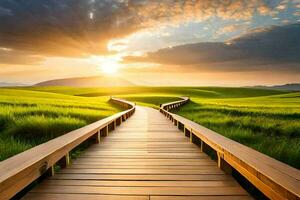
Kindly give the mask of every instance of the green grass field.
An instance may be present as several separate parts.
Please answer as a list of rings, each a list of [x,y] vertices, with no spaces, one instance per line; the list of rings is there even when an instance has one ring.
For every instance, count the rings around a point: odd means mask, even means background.
[[[11,156],[70,131],[91,123],[120,111],[119,109],[109,103],[108,104],[109,97],[96,97],[90,98],[44,92],[26,90],[8,89],[0,89],[0,160],[3,160]]]
[[[158,108],[161,103],[177,100],[179,96],[190,96],[192,101],[175,112],[234,140],[251,147],[299,169],[300,165],[300,92],[287,92],[271,90],[244,88],[198,87],[133,87],[111,88],[82,88],[60,87],[30,87],[22,88],[1,89],[0,96],[1,109],[7,114],[0,115],[0,126],[6,126],[1,133],[4,145],[21,147],[17,151],[11,152],[9,156],[33,145],[23,140],[34,142],[34,144],[48,139],[111,114],[118,111],[107,103],[108,96],[118,96],[145,106]],[[43,130],[47,127],[37,142],[25,136],[34,126],[34,130]],[[17,124],[17,126],[11,126],[6,124]],[[45,120],[48,116],[52,120]],[[52,129],[53,125],[56,129]]]
[[[299,97],[300,93],[277,95],[262,97],[240,98],[216,99],[210,99],[192,98],[192,102],[176,111],[178,114],[190,119],[225,136],[248,146],[299,169],[300,165],[300,102]]]

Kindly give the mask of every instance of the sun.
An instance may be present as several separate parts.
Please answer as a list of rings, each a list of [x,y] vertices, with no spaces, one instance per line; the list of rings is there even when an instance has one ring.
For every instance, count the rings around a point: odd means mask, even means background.
[[[119,66],[118,62],[112,60],[109,60],[102,62],[101,67],[102,72],[106,74],[116,74],[118,72]]]
[[[120,59],[119,57],[111,56],[106,57],[106,56],[94,56],[90,58],[91,63],[95,64],[100,71],[105,74],[114,75],[112,74],[117,74],[120,68]]]

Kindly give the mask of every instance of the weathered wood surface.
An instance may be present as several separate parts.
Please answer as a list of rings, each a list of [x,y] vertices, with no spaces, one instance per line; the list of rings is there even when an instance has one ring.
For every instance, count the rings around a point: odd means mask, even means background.
[[[185,118],[170,112],[169,111],[170,109],[178,107],[190,100],[184,96],[183,100],[162,105],[160,111],[168,117],[175,125],[179,125],[183,128],[185,132],[189,132],[191,138],[195,137],[200,139],[202,144],[208,145],[217,152],[218,158],[218,164],[220,168],[223,168],[223,164],[226,163],[226,167],[231,167],[235,169],[245,177],[249,181],[268,197],[275,200],[282,199],[300,199],[300,170],[296,169],[257,151],[225,137],[194,122]]]
[[[149,108],[141,107],[137,107],[134,115],[114,131],[110,133],[108,137],[103,138],[101,142],[92,146],[83,152],[81,156],[76,160],[67,168],[62,170],[35,188],[23,198],[26,199],[39,199],[54,200],[58,199],[69,200],[85,199],[88,200],[100,199],[111,200],[122,200],[126,199],[139,200],[180,200],[187,199],[191,200],[202,199],[214,200],[219,199],[252,199],[231,176],[226,174],[218,168],[216,162],[212,161],[206,154],[200,152],[199,147],[192,143],[174,126],[156,110]]]

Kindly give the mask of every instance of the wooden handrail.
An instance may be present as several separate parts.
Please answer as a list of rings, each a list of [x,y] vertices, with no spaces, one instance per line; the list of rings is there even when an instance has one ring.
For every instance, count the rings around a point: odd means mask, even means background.
[[[161,105],[160,112],[162,113],[170,119],[174,124],[183,128],[184,132],[188,134],[192,143],[197,137],[200,142],[200,146],[201,150],[204,150],[206,145],[216,151],[218,159],[218,166],[225,171],[230,173],[232,168],[236,170],[269,198],[278,200],[281,199],[300,199],[300,170],[294,168],[288,165],[274,159],[253,149],[227,138],[190,120],[173,113],[169,112],[170,109],[178,107],[188,102],[189,98],[184,97],[182,100]]]
[[[0,162],[0,199],[2,200],[11,198],[31,183],[46,173],[53,175],[54,171],[54,165],[58,164],[65,168],[69,163],[69,152],[83,142],[90,138],[99,143],[101,135],[108,134],[109,128],[114,129],[129,117],[135,112],[135,104],[121,99],[112,98],[109,100],[127,109],[126,111],[120,112],[111,116],[98,121],[68,133],[25,151],[12,157]]]

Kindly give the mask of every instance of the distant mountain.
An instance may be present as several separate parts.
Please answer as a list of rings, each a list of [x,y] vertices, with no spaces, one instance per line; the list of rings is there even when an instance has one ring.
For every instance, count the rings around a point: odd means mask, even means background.
[[[62,79],[58,79],[41,82],[34,85],[35,86],[62,86],[81,87],[115,87],[130,86],[134,86],[134,84],[127,80],[123,78],[116,76],[94,76],[90,77],[79,77]]]
[[[255,88],[273,89],[280,90],[295,91],[300,91],[300,83],[293,83],[289,84],[280,85],[268,86],[255,86]]]
[[[12,83],[4,82],[0,82],[0,87],[8,87],[23,86],[28,86],[26,84],[20,83]]]

